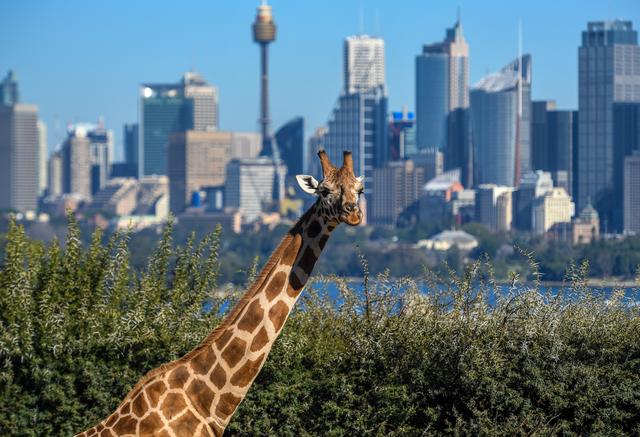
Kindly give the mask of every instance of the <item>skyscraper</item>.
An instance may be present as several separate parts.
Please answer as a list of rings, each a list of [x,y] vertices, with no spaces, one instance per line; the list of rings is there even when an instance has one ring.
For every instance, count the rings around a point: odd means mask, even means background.
[[[6,76],[0,84],[0,105],[10,106],[14,104],[19,102],[18,82],[15,73],[11,70],[9,70]]]
[[[205,81],[201,74],[191,71],[184,73],[182,81],[184,98],[192,101],[193,117],[193,130],[200,131],[213,131],[217,130],[219,126],[218,117],[218,89]]]
[[[12,104],[8,105],[0,104],[0,209],[8,209],[22,211],[36,211],[39,191],[39,144],[37,107],[33,105],[27,105],[10,100]],[[14,93],[17,97],[17,86]]]
[[[624,229],[623,217],[624,203],[624,193],[626,189],[624,179],[624,171],[625,159],[630,156],[635,152],[640,150],[640,102],[636,103],[614,103],[613,108],[613,118],[614,168],[613,208],[612,221],[608,230],[613,230],[621,233]]]
[[[600,215],[600,222],[606,227],[612,223],[615,197],[611,195],[614,188],[614,173],[613,102],[640,102],[640,48],[638,44],[637,32],[633,29],[631,21],[612,20],[608,21],[589,22],[586,31],[582,31],[582,45],[578,48],[579,66],[579,137],[577,150],[576,189],[577,209],[583,209],[590,197]]]
[[[444,41],[423,46],[423,52],[416,57],[416,106],[417,128],[417,145],[419,149],[434,148],[444,152],[448,143],[448,117],[451,112],[459,108],[469,107],[468,80],[469,75],[468,58],[469,54],[468,47],[463,35],[462,25],[458,19],[453,28],[447,29]]]
[[[88,132],[91,127],[84,125],[77,125],[69,128],[67,137],[62,146],[62,189],[63,193],[78,195],[86,200],[90,200],[92,192],[92,172],[90,139],[88,137]]]
[[[371,224],[396,226],[400,215],[405,209],[418,200],[425,182],[424,171],[421,167],[417,166],[410,160],[388,162],[384,168],[374,169],[373,185],[373,193],[368,210],[368,220]]]
[[[477,185],[490,183],[507,186],[517,186],[520,180],[520,174],[530,168],[530,110],[524,110],[530,106],[531,60],[530,55],[525,55],[504,67],[501,71],[485,76],[472,88],[470,94],[474,167],[474,181]]]
[[[624,205],[623,214],[624,220],[623,224],[624,232],[629,233],[640,234],[640,151],[636,151],[624,159],[624,169],[623,173],[624,183],[623,193],[624,199]]]
[[[128,174],[133,174],[136,178],[138,175],[138,171],[139,161],[138,157],[139,149],[138,143],[139,139],[139,125],[136,123],[129,123],[124,125],[123,130],[124,156],[124,166]]]
[[[182,132],[188,130],[200,130],[204,131],[217,129],[218,111],[217,90],[206,82],[199,74],[192,72],[187,72],[179,83],[171,84],[144,84],[140,87],[138,159],[139,163],[139,176],[154,175],[165,175],[167,171],[167,155],[169,134],[175,132]]]
[[[371,193],[371,180],[373,168],[381,167],[389,160],[387,108],[388,103],[384,81],[384,42],[379,38],[374,38],[364,35],[360,35],[346,38],[344,46],[344,88],[328,122],[328,130],[324,138],[324,147],[333,162],[341,162],[343,150],[352,151],[355,173],[365,177],[365,194]]]
[[[306,173],[305,165],[306,159],[306,151],[304,145],[304,117],[296,117],[278,129],[274,136],[282,160],[287,167],[287,172],[290,178],[296,175]]]
[[[348,94],[369,92],[379,87],[385,87],[385,81],[384,41],[381,38],[371,37],[367,35],[354,35],[346,38],[344,44],[344,92]]]
[[[577,111],[563,110],[556,110],[555,100],[532,102],[531,135],[532,169],[537,170],[543,170],[551,173],[555,186],[563,187],[570,195],[573,191],[573,153],[577,143],[577,134],[578,128]]]
[[[365,176],[365,194],[371,193],[372,186],[370,183],[374,168],[383,166],[388,159],[388,144],[387,99],[381,86],[371,91],[364,93],[346,94],[341,96],[328,124],[328,131],[324,139],[324,146],[332,162],[340,162],[343,151],[351,151],[353,157],[355,174]]]
[[[48,153],[47,130],[47,126],[40,118],[37,122],[38,134],[38,168],[39,166],[38,174],[39,178],[38,187],[38,194],[41,195],[45,193],[48,183]]]

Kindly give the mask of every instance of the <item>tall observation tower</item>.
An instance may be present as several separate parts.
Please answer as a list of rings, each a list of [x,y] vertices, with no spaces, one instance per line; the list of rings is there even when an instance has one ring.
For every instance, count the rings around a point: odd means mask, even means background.
[[[262,153],[273,153],[271,150],[269,126],[270,122],[269,116],[268,99],[268,44],[275,40],[276,34],[276,27],[273,20],[271,6],[266,4],[266,0],[262,0],[262,4],[258,6],[256,18],[253,24],[253,33],[254,41],[260,44],[261,54],[261,107],[260,120],[262,139]]]

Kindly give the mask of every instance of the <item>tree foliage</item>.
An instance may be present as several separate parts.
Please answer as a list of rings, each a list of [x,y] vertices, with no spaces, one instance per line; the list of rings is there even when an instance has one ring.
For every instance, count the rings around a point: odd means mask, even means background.
[[[353,285],[336,276],[323,277],[306,290],[256,381],[228,428],[228,435],[331,435],[421,436],[426,435],[640,435],[640,309],[636,295],[619,291],[607,295],[586,287],[587,265],[571,266],[565,274],[567,286],[556,295],[520,285],[515,273],[508,293],[498,293],[490,263],[483,258],[466,267],[459,276],[452,269],[445,277],[426,271],[422,282],[390,279],[389,272],[370,279],[364,253],[357,261],[366,281]],[[231,302],[215,293],[219,267],[219,230],[197,242],[193,235],[183,247],[173,247],[169,225],[144,270],[136,271],[130,265],[129,234],[117,233],[104,242],[98,231],[87,248],[80,243],[78,226],[72,218],[65,243],[46,246],[25,237],[23,228],[12,223],[7,233],[5,256],[0,273],[0,436],[71,435],[104,418],[145,372],[190,350],[213,329]]]

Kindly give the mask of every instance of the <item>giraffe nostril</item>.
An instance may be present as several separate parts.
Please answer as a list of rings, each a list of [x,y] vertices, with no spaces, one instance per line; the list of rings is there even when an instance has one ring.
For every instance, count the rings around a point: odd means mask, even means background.
[[[345,206],[345,210],[348,212],[352,212],[356,210],[357,206],[355,203],[346,203]]]

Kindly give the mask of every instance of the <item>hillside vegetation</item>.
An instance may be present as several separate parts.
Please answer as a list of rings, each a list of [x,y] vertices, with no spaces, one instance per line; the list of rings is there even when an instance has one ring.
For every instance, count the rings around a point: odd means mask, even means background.
[[[414,280],[391,280],[393,271],[370,279],[366,259],[359,260],[366,282],[356,288],[336,277],[323,277],[303,294],[266,364],[227,430],[228,435],[328,436],[523,435],[640,435],[640,311],[638,295],[622,291],[606,294],[591,291],[584,282],[589,265],[567,266],[565,290],[555,295],[541,293],[536,286],[523,287],[514,273],[511,293],[495,296],[491,262],[485,257],[466,267],[463,273],[439,277],[426,271],[423,276],[431,291],[424,294]],[[219,258],[220,230],[197,242],[193,237],[182,247],[173,247],[169,225],[144,270],[132,269],[127,233],[113,234],[105,244],[99,231],[88,248],[81,246],[77,224],[71,220],[65,244],[44,245],[25,236],[22,227],[10,224],[0,274],[0,436],[71,435],[104,418],[145,372],[190,350],[213,329],[238,293],[216,294],[219,267],[225,260]],[[245,273],[247,282],[255,275],[256,266]]]

